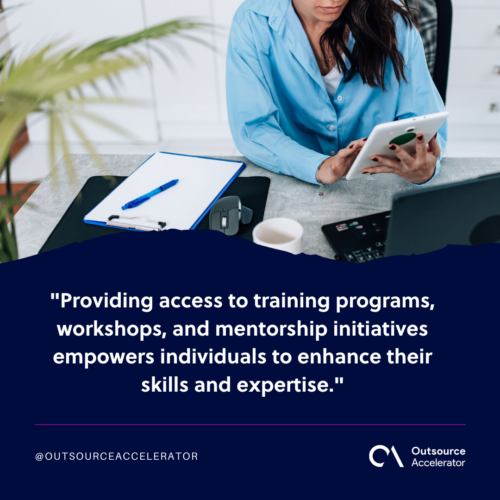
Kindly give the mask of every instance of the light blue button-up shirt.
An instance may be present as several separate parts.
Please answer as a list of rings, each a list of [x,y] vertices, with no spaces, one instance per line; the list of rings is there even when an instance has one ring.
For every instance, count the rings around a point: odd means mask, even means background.
[[[342,81],[332,101],[328,94],[310,43],[290,0],[247,0],[239,7],[232,24],[227,57],[227,97],[229,121],[234,141],[240,152],[253,162],[276,173],[290,175],[317,185],[316,172],[321,163],[354,140],[369,136],[374,126],[391,121],[443,111],[445,107],[428,71],[421,36],[415,28],[408,29],[399,15],[395,18],[399,49],[406,63],[405,73],[408,83],[403,81],[399,84],[394,73],[392,63],[388,61],[385,81],[386,91],[364,84],[358,74],[349,82]],[[447,141],[447,123],[439,129],[438,140],[443,152]],[[348,45],[351,50],[355,42],[351,35]],[[441,167],[439,160],[434,177]]]

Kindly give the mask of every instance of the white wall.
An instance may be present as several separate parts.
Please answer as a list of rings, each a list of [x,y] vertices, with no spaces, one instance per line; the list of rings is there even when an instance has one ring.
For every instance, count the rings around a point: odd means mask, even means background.
[[[188,53],[188,58],[174,54],[171,59],[175,69],[175,74],[162,62],[160,57],[152,53],[153,65],[153,78],[159,119],[163,139],[191,138],[195,139],[222,138],[230,138],[225,98],[225,58],[229,29],[233,15],[243,0],[191,0],[187,3],[176,0],[144,0],[147,26],[149,26],[174,18],[185,17],[192,17],[217,27],[203,32],[192,34],[216,50],[191,41],[182,41],[182,46]]]
[[[454,9],[452,42],[447,105],[450,115],[450,138],[456,140],[499,140],[500,136],[500,0],[453,0]]]
[[[69,46],[89,44],[103,38],[129,34],[145,28],[145,17],[141,0],[39,0],[4,0],[4,7],[23,5],[11,13],[7,19],[11,42],[18,57],[28,53],[35,48],[39,48],[50,42],[65,39],[62,46]],[[100,105],[88,109],[130,130],[137,139],[147,142],[158,142],[159,138],[156,108],[153,98],[151,75],[148,67],[137,70],[129,71],[123,75],[120,95],[125,98],[146,101],[144,106]],[[96,142],[129,142],[121,136],[101,126],[87,123],[84,128],[90,139]],[[31,142],[44,142],[47,138],[46,121],[31,116],[28,125]],[[103,83],[104,94],[114,95],[111,88]],[[73,140],[78,141],[76,135]]]
[[[139,139],[149,142],[183,139],[207,140],[231,138],[227,118],[225,90],[225,58],[229,29],[233,15],[243,0],[30,0],[9,22],[9,27],[18,27],[12,34],[12,43],[25,48],[66,35],[71,43],[92,41],[103,37],[128,33],[175,18],[189,16],[217,26],[217,30],[212,29],[196,35],[215,47],[216,51],[190,41],[180,41],[189,58],[167,51],[175,70],[174,74],[155,53],[150,51],[153,62],[152,68],[126,75],[124,94],[129,97],[144,99],[150,103],[142,109],[110,108],[99,108],[101,114],[132,130]],[[448,107],[451,112],[450,123],[450,140],[490,140],[500,137],[500,112],[495,111],[497,103],[500,107],[500,75],[494,73],[493,68],[500,65],[500,0],[454,0],[454,22],[448,98]],[[102,143],[124,140],[97,127],[89,127],[89,133],[94,141]],[[31,125],[30,136],[35,142],[45,140],[45,129]],[[3,0],[6,6],[25,2],[25,0]]]
[[[124,97],[146,100],[148,105],[138,108],[110,107],[99,106],[96,110],[99,114],[128,128],[139,140],[153,143],[161,140],[209,138],[230,139],[225,100],[225,56],[230,23],[236,10],[243,0],[192,0],[188,2],[172,0],[31,0],[10,16],[8,21],[12,42],[16,47],[16,54],[26,54],[34,47],[39,47],[44,43],[67,37],[66,45],[86,44],[105,37],[128,34],[178,17],[192,17],[218,27],[190,34],[198,37],[216,50],[188,40],[177,40],[188,58],[167,47],[162,48],[175,69],[174,73],[153,50],[149,51],[153,65],[138,72],[130,72],[123,76],[124,85],[120,92]],[[96,143],[129,141],[114,133],[94,125],[85,127],[87,134]],[[44,142],[47,138],[47,124],[37,118],[29,118],[28,123],[31,142]],[[25,0],[5,0],[5,7],[23,4]],[[73,141],[78,142],[77,137],[70,137]]]

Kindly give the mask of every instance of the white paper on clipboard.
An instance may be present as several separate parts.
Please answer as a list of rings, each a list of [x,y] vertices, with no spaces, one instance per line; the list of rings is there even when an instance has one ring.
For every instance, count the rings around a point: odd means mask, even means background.
[[[146,161],[84,218],[84,222],[91,224],[106,225],[110,216],[116,215],[122,218],[138,218],[134,220],[162,221],[166,223],[166,229],[175,229],[186,230],[192,228],[244,168],[245,164],[241,162],[212,159],[157,152]],[[142,205],[134,209],[122,210],[122,206],[131,201],[174,179],[179,179],[177,185],[153,197]]]

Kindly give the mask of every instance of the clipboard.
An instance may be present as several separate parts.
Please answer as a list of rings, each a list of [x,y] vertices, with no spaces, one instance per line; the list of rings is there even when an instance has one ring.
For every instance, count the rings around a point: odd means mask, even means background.
[[[170,229],[189,230],[195,229],[214,204],[224,193],[245,167],[245,163],[231,160],[224,160],[162,152],[156,152],[144,162],[122,183],[84,217],[84,223],[105,226],[135,231],[161,231]],[[173,179],[179,179],[177,185],[153,197],[145,203],[136,208],[125,210],[120,209],[123,205]]]
[[[77,243],[81,243],[102,236],[121,233],[125,230],[118,227],[84,224],[83,217],[88,213],[122,183],[126,181],[127,177],[101,176],[95,176],[88,179],[84,186],[68,208],[38,253],[42,253]],[[266,205],[270,184],[269,177],[256,176],[258,177],[239,177],[232,183],[223,196],[239,196],[243,205],[250,207],[253,211],[252,223],[246,225],[240,225],[240,230],[235,237],[252,241],[252,231],[264,218]],[[197,225],[196,230],[209,230],[209,214]]]

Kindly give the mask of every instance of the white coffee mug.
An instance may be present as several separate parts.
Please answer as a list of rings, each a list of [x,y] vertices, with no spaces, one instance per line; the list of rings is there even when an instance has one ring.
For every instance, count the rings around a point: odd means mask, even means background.
[[[288,252],[296,255],[302,253],[303,249],[303,228],[300,223],[294,220],[285,218],[276,218],[265,220],[257,225],[254,229],[252,234],[254,242],[260,245]]]

